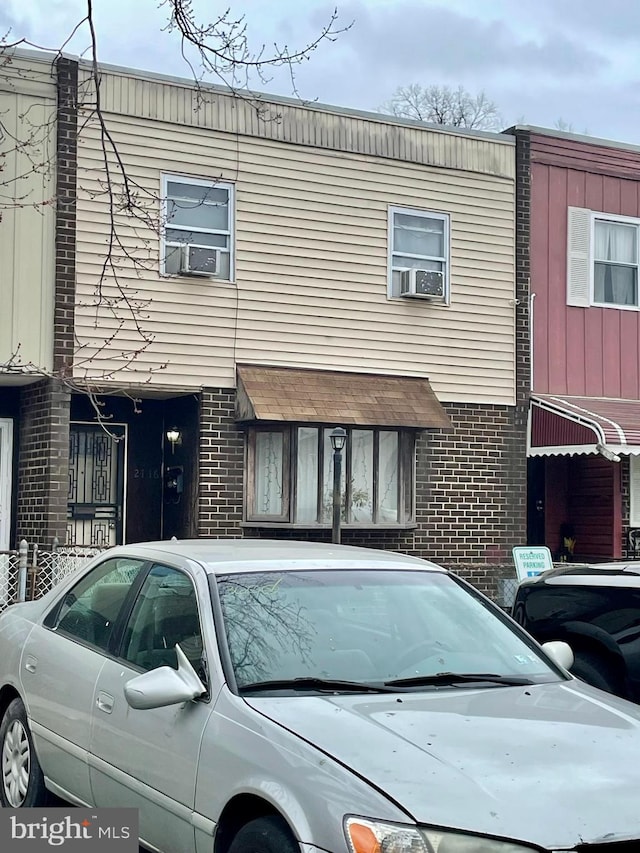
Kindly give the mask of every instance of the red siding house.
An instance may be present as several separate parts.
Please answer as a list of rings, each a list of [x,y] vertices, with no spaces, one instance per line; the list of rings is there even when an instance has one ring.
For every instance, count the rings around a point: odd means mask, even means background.
[[[534,128],[514,128],[517,143],[518,201],[517,225],[519,274],[529,278],[529,319],[531,390],[528,429],[528,544],[547,544],[556,558],[599,561],[635,556],[635,544],[640,542],[640,468],[640,299],[638,270],[640,246],[640,147]]]

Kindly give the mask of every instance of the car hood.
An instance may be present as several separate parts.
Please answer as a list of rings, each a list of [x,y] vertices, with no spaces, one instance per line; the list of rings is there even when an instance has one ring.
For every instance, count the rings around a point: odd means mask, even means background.
[[[245,697],[251,707],[341,762],[403,808],[416,822],[505,837],[550,848],[570,848],[578,844],[640,837],[638,798],[640,783],[640,707],[575,681],[520,687],[460,688],[388,695],[348,696]]]

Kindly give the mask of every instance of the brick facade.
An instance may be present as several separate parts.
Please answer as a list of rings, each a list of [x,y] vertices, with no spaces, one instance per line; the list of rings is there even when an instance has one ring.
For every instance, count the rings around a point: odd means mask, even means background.
[[[396,550],[434,560],[461,574],[489,595],[496,596],[496,578],[513,574],[511,547],[526,543],[526,492],[525,423],[516,407],[461,404],[445,407],[453,422],[453,431],[420,433],[417,444],[416,499],[417,527],[407,530],[342,530],[342,543]],[[231,389],[208,389],[202,394],[201,410],[199,522],[198,535],[203,536],[283,538],[331,541],[331,531],[242,526],[243,501],[244,433],[234,422],[235,392]]]
[[[204,389],[201,395],[199,465],[198,536],[237,537],[241,534],[240,524],[242,517],[244,450],[244,435],[236,426],[234,421],[235,389]]]
[[[495,597],[497,578],[514,574],[511,553],[512,546],[526,544],[526,418],[521,407],[458,404],[444,406],[453,423],[453,432],[433,432],[425,434],[418,447],[417,516],[419,527],[415,532],[413,553],[441,564],[470,580],[485,593]]]
[[[61,542],[65,542],[67,509],[70,391],[56,380],[46,379],[22,389],[19,419],[19,474],[17,504],[16,539],[26,538],[44,547],[49,547],[56,536]]]

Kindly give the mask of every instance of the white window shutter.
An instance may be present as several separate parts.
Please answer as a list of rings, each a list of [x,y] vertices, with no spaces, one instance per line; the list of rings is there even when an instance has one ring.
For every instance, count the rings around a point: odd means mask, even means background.
[[[567,304],[580,307],[588,307],[590,303],[591,257],[591,211],[583,208],[568,207],[568,238],[567,255],[568,259],[567,276]]]
[[[630,512],[629,523],[630,527],[640,527],[640,457],[633,455],[629,457],[630,461]]]

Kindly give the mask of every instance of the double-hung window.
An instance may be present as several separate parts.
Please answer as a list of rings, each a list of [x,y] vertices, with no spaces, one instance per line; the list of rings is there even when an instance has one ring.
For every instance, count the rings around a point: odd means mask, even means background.
[[[251,428],[248,433],[248,460],[246,521],[258,523],[282,523],[303,526],[330,526],[332,517],[333,485],[333,454],[330,438],[331,428],[308,425]],[[343,453],[341,496],[342,520],[344,524],[356,526],[391,526],[411,523],[414,518],[414,472],[415,438],[413,431],[382,428],[354,428],[347,429],[347,439]]]
[[[594,223],[594,302],[612,305],[625,305],[638,306],[638,225],[596,217]]]
[[[447,214],[400,207],[389,207],[389,265],[390,271],[389,296],[396,297],[401,295],[402,274],[409,270],[421,270],[435,272],[441,278],[444,301],[448,301],[450,222]]]
[[[570,207],[568,211],[567,276],[567,304],[580,307],[597,306],[611,308],[636,309],[640,308],[639,275],[639,244],[640,220],[628,217],[593,211],[585,208]]]
[[[228,183],[169,175],[164,175],[163,180],[163,219],[162,270],[164,274],[171,275],[202,276],[230,280],[234,279],[233,213],[234,187]]]

